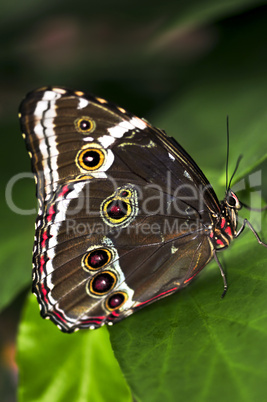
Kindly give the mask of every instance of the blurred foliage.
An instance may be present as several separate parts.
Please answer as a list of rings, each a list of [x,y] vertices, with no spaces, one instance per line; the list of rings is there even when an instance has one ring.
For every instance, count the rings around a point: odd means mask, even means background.
[[[224,197],[226,146],[226,115],[230,115],[230,173],[234,168],[239,154],[244,156],[235,179],[237,189],[245,200],[252,201],[258,189],[267,200],[266,126],[267,60],[266,46],[267,30],[267,6],[265,1],[177,1],[129,2],[104,0],[100,2],[76,1],[11,1],[2,4],[0,32],[1,55],[0,72],[0,107],[2,146],[0,182],[2,190],[0,261],[0,309],[6,308],[31,281],[31,251],[33,239],[35,214],[19,215],[15,209],[36,209],[33,179],[15,175],[30,173],[30,163],[20,133],[17,117],[18,106],[25,93],[36,87],[52,84],[90,92],[108,99],[149,120],[177,139],[194,158],[214,186],[220,198]],[[123,377],[127,379],[131,392],[138,401],[186,400],[190,401],[263,400],[266,394],[267,333],[265,283],[267,279],[266,264],[266,249],[258,245],[252,234],[247,230],[230,249],[219,255],[223,265],[228,268],[229,291],[225,299],[220,301],[221,280],[216,264],[212,263],[189,288],[147,308],[110,329],[111,342],[122,371],[113,355],[106,329],[87,331],[67,336],[61,333],[52,324],[40,319],[37,303],[32,297],[27,300],[19,333],[18,359],[20,374],[19,401],[60,401],[70,396],[72,401],[129,401],[132,397]],[[242,211],[266,239],[266,215]],[[251,171],[262,173],[262,187],[254,188]],[[18,180],[11,186],[13,177]]]
[[[113,352],[110,346],[108,330],[105,326],[97,331],[80,331],[71,335],[61,333],[55,325],[40,318],[35,296],[31,295],[28,301],[24,319],[21,325],[18,340],[19,346],[18,363],[21,368],[20,379],[19,399],[25,401],[55,402],[64,401],[108,401],[112,402],[123,401],[131,401],[130,393],[121,374],[118,362],[114,358]]]

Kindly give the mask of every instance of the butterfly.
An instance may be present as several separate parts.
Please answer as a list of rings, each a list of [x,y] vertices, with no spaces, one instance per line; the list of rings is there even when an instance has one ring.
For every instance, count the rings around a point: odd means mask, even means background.
[[[38,300],[42,317],[51,319],[63,332],[71,332],[84,328],[93,329],[118,322],[146,305],[172,294],[188,285],[199,272],[214,258],[219,266],[224,282],[224,294],[227,288],[227,282],[221,265],[217,257],[217,251],[225,248],[248,226],[253,232],[259,243],[265,245],[246,218],[237,230],[237,214],[242,205],[229,185],[224,200],[220,202],[204,174],[184,149],[163,131],[152,126],[147,122],[112,104],[101,98],[62,88],[46,87],[29,93],[20,106],[19,116],[23,135],[31,160],[36,182],[39,207],[37,219],[33,253],[33,291]]]

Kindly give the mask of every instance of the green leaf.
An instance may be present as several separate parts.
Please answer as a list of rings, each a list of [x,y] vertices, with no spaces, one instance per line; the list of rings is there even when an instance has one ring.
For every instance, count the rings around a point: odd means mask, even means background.
[[[18,339],[18,353],[17,358],[20,369],[19,401],[57,402],[65,400],[74,402],[131,401],[130,393],[110,346],[108,330],[104,327],[95,331],[81,331],[71,335],[62,333],[56,326],[40,318],[36,299],[32,294],[28,300],[20,327]]]
[[[227,295],[221,301],[222,283],[218,267],[213,263],[203,271],[195,282],[184,290],[148,307],[110,329],[111,341],[125,376],[137,400],[149,402],[183,400],[195,402],[206,402],[215,400],[221,402],[228,400],[241,401],[264,400],[266,393],[267,330],[266,309],[267,256],[266,248],[259,246],[251,233],[245,233],[223,256],[219,253],[219,258],[227,268],[229,287]],[[265,238],[267,238],[267,230],[264,230]]]

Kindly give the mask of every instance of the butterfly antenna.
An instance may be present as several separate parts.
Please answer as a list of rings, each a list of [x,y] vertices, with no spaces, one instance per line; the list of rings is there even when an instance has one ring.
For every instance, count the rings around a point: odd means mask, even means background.
[[[243,155],[240,155],[238,158],[234,171],[230,179],[230,181],[227,189],[228,191],[231,187],[231,184],[234,176],[239,166],[240,162],[243,157]]]
[[[226,167],[226,193],[231,188],[231,184],[234,176],[238,168],[243,155],[241,155],[239,156],[233,173],[228,184],[228,175],[229,161],[230,143],[229,124],[229,116],[227,115],[227,148]]]
[[[227,146],[226,163],[226,191],[228,190],[230,186],[228,186],[228,173],[229,157],[229,118],[228,114],[226,118],[227,128]]]

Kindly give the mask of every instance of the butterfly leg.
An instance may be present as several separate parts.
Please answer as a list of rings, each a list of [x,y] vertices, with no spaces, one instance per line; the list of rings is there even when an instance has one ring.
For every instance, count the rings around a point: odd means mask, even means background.
[[[223,278],[224,288],[223,293],[222,293],[221,297],[222,299],[225,295],[228,289],[228,286],[226,276],[224,271],[219,260],[218,259],[216,252],[216,250],[213,250],[213,256],[220,270],[222,278]]]
[[[246,226],[250,227],[249,228],[253,233],[257,240],[259,244],[264,245],[262,246],[267,247],[267,244],[263,242],[260,238],[258,234],[251,224],[247,219],[244,219],[242,225],[236,234],[235,237],[237,237],[242,233]]]

